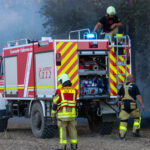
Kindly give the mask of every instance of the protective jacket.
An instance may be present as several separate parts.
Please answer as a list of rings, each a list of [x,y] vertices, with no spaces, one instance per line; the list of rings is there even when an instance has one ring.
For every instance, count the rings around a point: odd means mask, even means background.
[[[51,113],[52,117],[56,115],[54,114],[57,114],[57,118],[62,120],[66,120],[76,118],[76,106],[77,94],[77,90],[72,87],[68,86],[64,87],[60,89],[57,89],[56,94],[53,100],[53,104]]]

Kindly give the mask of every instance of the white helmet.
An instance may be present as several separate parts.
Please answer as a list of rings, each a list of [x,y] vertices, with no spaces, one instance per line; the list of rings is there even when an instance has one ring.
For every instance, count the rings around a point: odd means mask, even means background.
[[[64,74],[61,75],[58,80],[60,83],[61,84],[63,85],[66,81],[70,81],[70,79],[68,75],[64,73]]]
[[[106,11],[107,14],[110,15],[115,15],[116,14],[116,10],[113,6],[109,6]]]

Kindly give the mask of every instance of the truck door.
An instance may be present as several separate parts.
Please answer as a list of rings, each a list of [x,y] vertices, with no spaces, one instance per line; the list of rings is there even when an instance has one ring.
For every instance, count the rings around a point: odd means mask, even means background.
[[[36,82],[36,96],[39,98],[52,98],[52,97],[54,94],[54,55],[53,57],[54,53],[52,52],[45,52],[41,53],[36,53],[35,56],[35,66]]]
[[[5,94],[6,96],[10,96],[11,97],[16,96],[18,95],[17,76],[17,56],[12,56],[14,57],[6,57],[5,60],[5,64],[4,66],[5,70],[4,68],[5,72]]]

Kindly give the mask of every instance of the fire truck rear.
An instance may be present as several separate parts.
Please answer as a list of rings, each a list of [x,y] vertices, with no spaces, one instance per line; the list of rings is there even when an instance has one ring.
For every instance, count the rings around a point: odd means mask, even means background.
[[[67,73],[71,80],[73,87],[78,90],[77,115],[79,117],[88,119],[89,128],[93,131],[103,134],[110,134],[112,130],[114,122],[115,122],[118,109],[116,104],[118,88],[125,82],[127,76],[131,71],[131,65],[130,61],[131,55],[130,44],[130,40],[128,36],[115,37],[115,43],[107,39],[88,39],[94,37],[89,32],[85,34],[85,38],[80,40],[80,33],[85,30],[70,31],[69,39],[65,40],[53,40],[49,38],[37,42],[33,42],[25,39],[8,42],[8,46],[4,49],[0,61],[0,131],[6,131],[8,119],[15,116],[24,117],[31,117],[31,126],[34,136],[40,138],[53,137],[57,128],[52,121],[50,112],[53,97],[57,88],[61,88],[61,85],[58,84],[57,80],[62,73]],[[77,31],[79,38],[77,39],[71,39],[71,35]]]

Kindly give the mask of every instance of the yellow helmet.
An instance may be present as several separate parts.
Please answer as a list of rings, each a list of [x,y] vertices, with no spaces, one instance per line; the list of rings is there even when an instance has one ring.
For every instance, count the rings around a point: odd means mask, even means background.
[[[68,83],[70,86],[71,81],[70,83],[70,77],[66,74],[65,73],[61,75],[58,80],[60,83],[61,84],[62,84],[63,86],[67,84],[64,83]]]
[[[106,11],[107,14],[110,15],[115,15],[116,14],[116,10],[113,6],[109,6]]]

